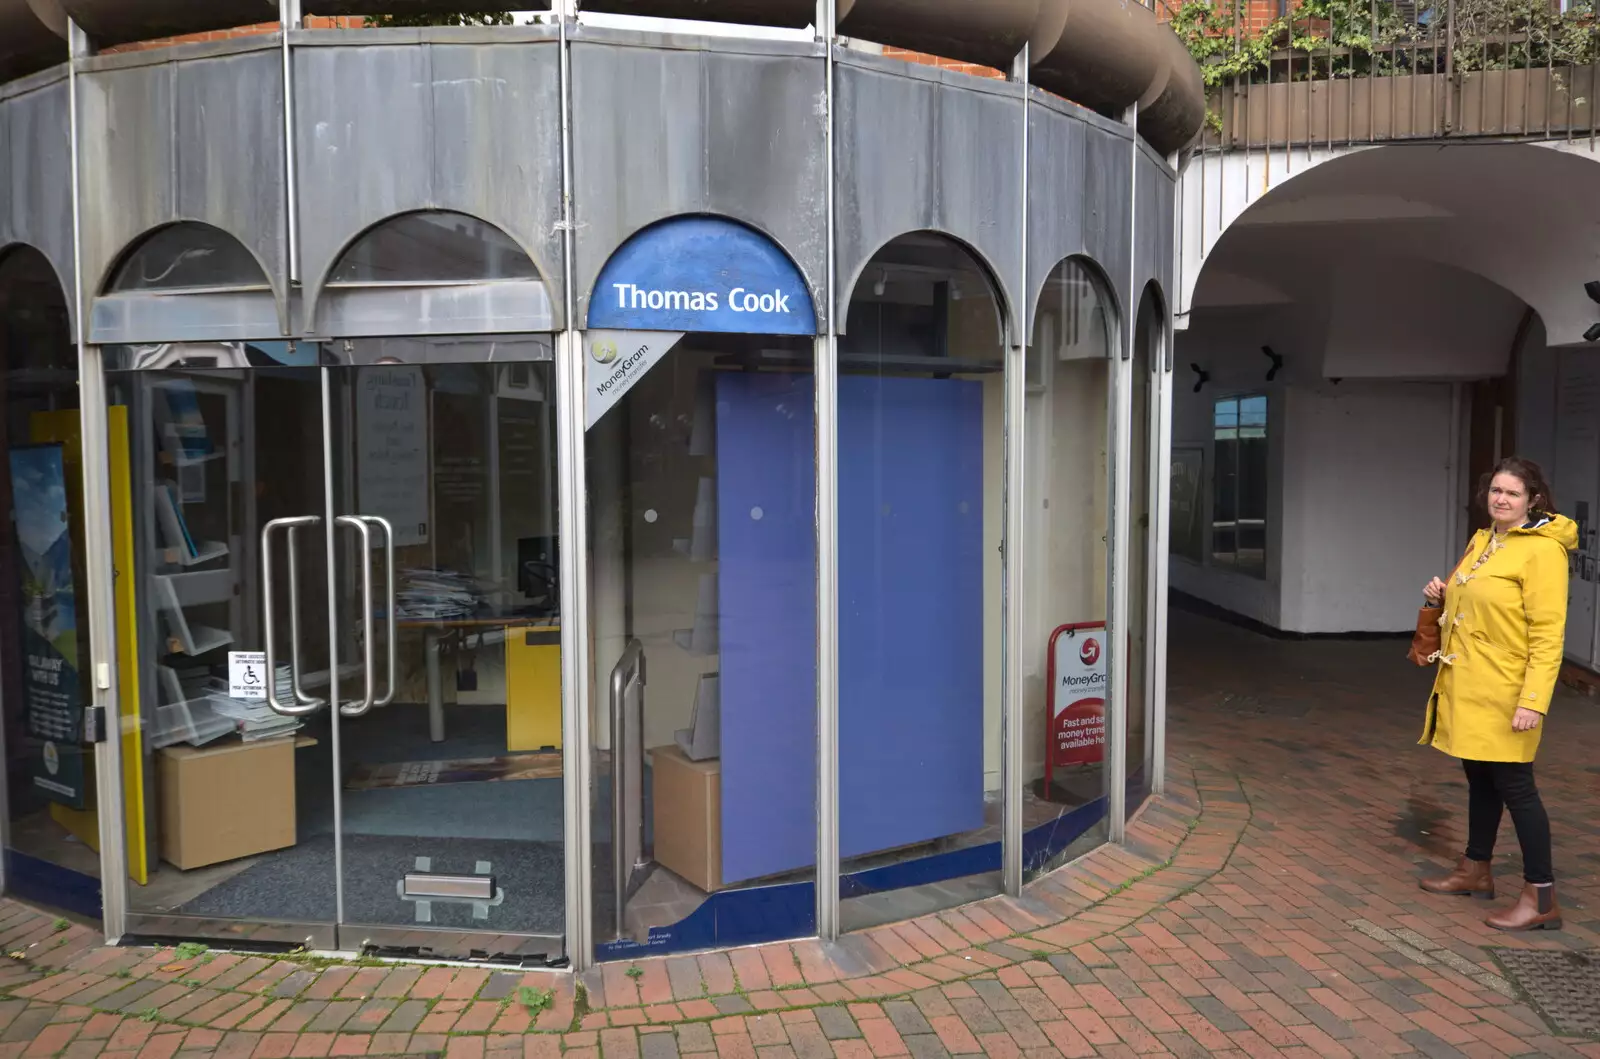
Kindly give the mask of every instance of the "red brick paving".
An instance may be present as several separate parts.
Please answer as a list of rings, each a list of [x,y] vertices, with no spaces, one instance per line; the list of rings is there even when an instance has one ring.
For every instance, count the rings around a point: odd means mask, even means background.
[[[180,962],[173,951],[103,950],[93,932],[0,900],[0,948],[26,955],[0,961],[0,1059],[64,1056],[73,1059],[293,1059],[297,1057],[434,1054],[469,1059],[926,1059],[982,1054],[995,1059],[1108,1056],[1543,1056],[1600,1058],[1600,1042],[1561,1038],[1506,986],[1487,950],[1495,946],[1595,948],[1600,941],[1600,785],[1590,748],[1600,744],[1600,702],[1565,692],[1552,712],[1539,778],[1553,817],[1566,931],[1529,937],[1500,935],[1481,924],[1486,905],[1422,895],[1414,876],[1450,862],[1463,840],[1464,788],[1456,763],[1413,745],[1428,675],[1404,664],[1400,643],[1275,642],[1178,612],[1173,617],[1169,791],[1132,822],[1126,847],[1102,849],[1008,897],[863,933],[842,946],[806,941],[733,951],[605,966],[580,977],[534,972],[519,984],[555,992],[555,1003],[535,1015],[485,969],[313,966],[222,953]],[[1508,824],[1497,872],[1513,893],[1519,864]]]

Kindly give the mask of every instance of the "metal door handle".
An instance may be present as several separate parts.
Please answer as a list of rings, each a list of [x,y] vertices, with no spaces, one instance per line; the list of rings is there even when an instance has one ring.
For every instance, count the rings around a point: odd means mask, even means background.
[[[299,644],[299,609],[297,568],[294,534],[299,527],[321,524],[319,516],[297,516],[269,521],[261,530],[261,562],[263,586],[263,615],[265,630],[264,642],[267,673],[267,702],[274,711],[285,716],[306,716],[314,712],[326,702],[304,694],[300,687],[298,652]],[[275,529],[281,528],[289,529],[290,582],[289,586],[290,608],[292,690],[296,701],[289,703],[281,702],[277,696],[277,654],[275,645],[271,538]]]
[[[291,653],[290,663],[291,673],[291,688],[297,703],[317,708],[325,701],[309,695],[302,687],[299,648],[301,642],[300,629],[298,548],[297,535],[302,526],[298,524],[291,524],[287,526],[289,583],[291,603],[290,612]],[[269,646],[269,672],[271,669],[271,659]],[[270,597],[270,586],[267,593]]]
[[[394,534],[391,522],[380,516],[359,516],[365,521],[382,529],[385,543],[386,608],[388,639],[388,662],[387,689],[384,695],[375,700],[374,706],[386,706],[394,699],[397,689],[397,635],[395,558],[394,553]]]
[[[364,672],[365,689],[363,698],[360,703],[341,703],[339,707],[340,715],[348,717],[361,717],[371,709],[376,699],[375,649],[374,638],[370,633],[374,601],[370,553],[371,549],[371,530],[365,519],[359,516],[340,516],[335,519],[336,524],[349,527],[355,530],[361,541],[361,568],[363,620],[369,627],[363,638]]]

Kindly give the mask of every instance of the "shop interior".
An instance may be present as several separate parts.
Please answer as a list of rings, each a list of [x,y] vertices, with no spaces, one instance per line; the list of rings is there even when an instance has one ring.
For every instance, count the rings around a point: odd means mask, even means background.
[[[754,941],[810,931],[815,838],[814,625],[814,439],[811,342],[767,336],[688,335],[589,431],[587,449],[595,635],[596,867],[613,863],[612,821],[627,829],[623,871],[596,884],[596,935],[601,957]],[[1000,892],[1000,649],[1005,411],[1000,313],[986,270],[960,245],[922,233],[889,243],[860,276],[840,347],[840,813],[844,926],[856,930]],[[1049,481],[1035,531],[1073,527],[1068,540],[1032,536],[1051,572],[1031,596],[1030,630],[1044,629],[1030,674],[1031,720],[1025,743],[1034,778],[1042,774],[1044,642],[1055,623],[1105,618],[1109,307],[1082,269],[1052,279],[1043,341],[1030,356],[1030,408],[1044,428],[1028,442],[1038,481]],[[1095,763],[1048,792],[1032,782],[1026,793],[1028,827],[1048,829],[1076,807],[1103,799],[1104,767]],[[646,660],[642,695],[623,694],[615,739],[609,689],[632,690],[633,644]],[[614,772],[607,756],[618,745],[625,759]],[[1067,843],[1041,838],[1053,858]],[[629,802],[613,815],[613,793]]]
[[[1032,340],[1026,352],[1024,472],[1028,484],[1024,517],[1023,641],[1024,869],[1026,879],[1045,873],[1105,840],[1108,773],[1103,746],[1046,773],[1051,636],[1058,627],[1106,622],[1108,597],[1111,373],[1117,328],[1108,286],[1090,264],[1076,258],[1062,261],[1046,280],[1036,312]],[[1093,629],[1063,634],[1071,641],[1093,635]]]
[[[6,873],[9,891],[92,916],[99,911],[94,761],[79,748],[81,709],[90,694],[87,679],[79,674],[80,661],[88,657],[90,610],[83,604],[84,564],[77,358],[64,291],[48,259],[29,247],[15,247],[0,253],[0,390],[7,459],[0,462],[0,490],[6,498],[10,527],[0,540],[0,640],[7,658],[19,661],[0,670],[0,702],[4,703],[8,821]]]
[[[379,339],[341,344],[342,362],[326,372],[329,435],[324,433],[322,370],[301,363],[337,363],[327,347],[257,344],[218,351],[253,362],[249,369],[202,367],[212,348],[187,346],[174,366],[111,372],[113,400],[132,409],[131,477],[136,495],[151,496],[137,524],[139,584],[146,756],[153,775],[145,817],[153,873],[130,901],[137,910],[209,917],[331,922],[336,918],[334,848],[343,847],[343,922],[560,934],[564,932],[559,639],[552,373],[547,338],[434,340]],[[276,673],[264,673],[279,701],[336,697],[342,708],[284,717],[261,696],[238,695],[232,652],[264,650],[263,595],[272,594]],[[411,873],[480,874],[492,879],[488,896],[473,900],[407,894]],[[326,521],[261,538],[261,526],[328,512],[335,512],[333,619],[336,662],[330,666]],[[172,349],[126,349],[129,364],[171,356]],[[278,573],[265,581],[261,548]]]

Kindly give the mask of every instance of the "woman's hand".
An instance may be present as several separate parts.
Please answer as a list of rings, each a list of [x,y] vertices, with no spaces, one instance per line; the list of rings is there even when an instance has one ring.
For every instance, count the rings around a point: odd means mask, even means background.
[[[1438,606],[1442,604],[1446,588],[1445,582],[1435,576],[1424,589],[1424,597],[1431,606]]]
[[[1526,708],[1519,707],[1515,712],[1512,724],[1513,730],[1520,733],[1536,729],[1542,721],[1543,717],[1539,712]]]

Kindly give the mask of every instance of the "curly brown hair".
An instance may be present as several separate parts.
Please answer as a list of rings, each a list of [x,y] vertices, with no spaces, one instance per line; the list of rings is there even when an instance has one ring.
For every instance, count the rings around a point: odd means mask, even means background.
[[[1501,460],[1480,478],[1475,501],[1479,510],[1488,513],[1488,494],[1494,478],[1502,473],[1512,476],[1522,482],[1529,498],[1529,513],[1553,517],[1557,512],[1552,490],[1541,467],[1533,461],[1520,457],[1510,457]]]

